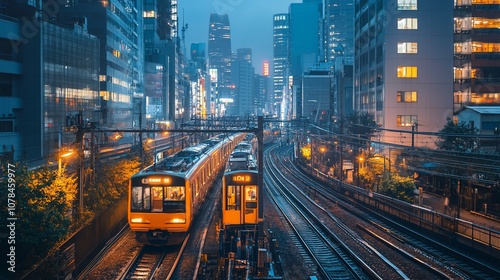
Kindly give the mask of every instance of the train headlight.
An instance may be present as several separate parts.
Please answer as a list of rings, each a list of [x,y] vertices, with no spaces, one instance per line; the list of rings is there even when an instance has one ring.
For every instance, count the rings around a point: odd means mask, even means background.
[[[175,218],[168,220],[164,223],[171,224],[182,224],[186,223],[186,220],[183,218]]]
[[[132,218],[131,221],[131,223],[150,223],[150,221],[142,218]]]

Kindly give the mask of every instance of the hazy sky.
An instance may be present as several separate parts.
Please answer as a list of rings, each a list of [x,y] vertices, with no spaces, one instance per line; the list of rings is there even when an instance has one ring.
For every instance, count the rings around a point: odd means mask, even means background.
[[[185,33],[187,54],[189,59],[189,52],[191,43],[207,43],[208,38],[209,13],[228,14],[231,27],[232,47],[234,53],[239,48],[244,48],[248,47],[252,49],[253,57],[253,64],[256,73],[262,74],[262,64],[264,60],[272,61],[272,29],[273,15],[279,13],[288,13],[288,8],[290,3],[301,3],[301,0],[178,0],[179,27],[182,27],[183,22],[188,24],[188,28]]]

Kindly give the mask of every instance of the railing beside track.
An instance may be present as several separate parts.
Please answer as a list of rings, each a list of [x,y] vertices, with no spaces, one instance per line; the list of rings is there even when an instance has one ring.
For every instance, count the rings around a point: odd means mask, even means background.
[[[317,170],[312,171],[309,166],[303,166],[299,164],[300,168],[311,176],[331,185],[336,191],[346,194],[355,199],[359,202],[387,213],[439,235],[445,238],[450,238],[457,242],[476,249],[484,253],[500,259],[500,231],[486,226],[478,225],[472,222],[456,217],[446,215],[437,211],[395,199],[373,192],[369,192],[366,190],[331,177]]]

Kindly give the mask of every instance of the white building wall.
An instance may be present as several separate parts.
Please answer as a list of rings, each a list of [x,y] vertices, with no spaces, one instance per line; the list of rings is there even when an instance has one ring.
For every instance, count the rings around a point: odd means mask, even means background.
[[[452,116],[453,110],[453,0],[431,1],[418,1],[418,10],[397,11],[397,0],[387,0],[388,13],[386,24],[383,66],[384,70],[382,127],[388,129],[408,131],[408,133],[400,132],[385,132],[382,136],[384,142],[388,142],[407,145],[412,145],[412,126],[401,126],[397,124],[398,115],[404,116],[411,115],[417,116],[418,127],[414,131],[436,132],[443,128],[446,123],[447,118]],[[418,78],[397,78],[397,70],[399,66],[416,66],[418,70]],[[418,46],[418,53],[414,54],[408,53],[404,54],[398,53],[398,42],[416,42]],[[397,91],[417,91],[417,102],[406,103],[397,101]],[[398,29],[398,18],[418,18],[418,29]],[[425,136],[416,136],[413,140],[415,146],[434,146],[435,139]]]

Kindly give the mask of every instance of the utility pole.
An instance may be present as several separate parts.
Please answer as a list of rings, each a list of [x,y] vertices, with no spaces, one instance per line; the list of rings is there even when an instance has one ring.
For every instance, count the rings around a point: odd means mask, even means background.
[[[258,128],[257,132],[258,148],[258,187],[258,196],[259,200],[258,211],[258,232],[259,230],[258,236],[264,237],[263,226],[263,193],[264,195],[263,188],[264,184],[263,175],[263,164],[264,166],[263,153],[264,146],[263,139],[263,116],[258,116]]]

